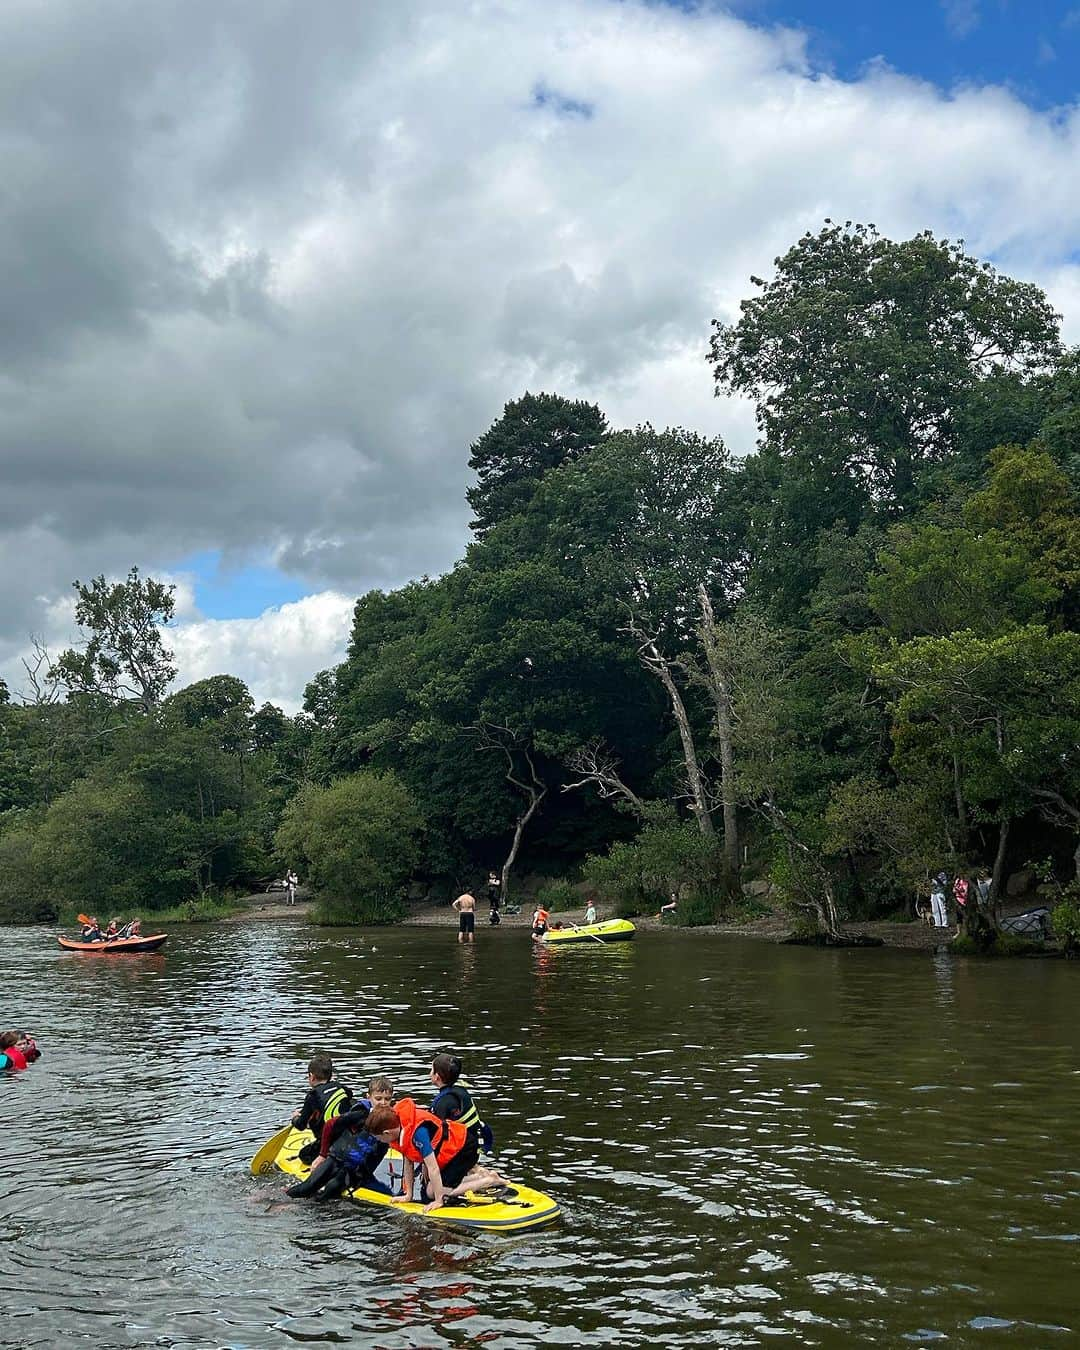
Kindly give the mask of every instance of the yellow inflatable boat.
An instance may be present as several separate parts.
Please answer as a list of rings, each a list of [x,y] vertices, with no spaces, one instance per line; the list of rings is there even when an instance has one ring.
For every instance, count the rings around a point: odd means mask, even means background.
[[[625,919],[613,919],[587,925],[569,925],[559,928],[549,929],[540,940],[548,945],[555,945],[608,943],[633,939],[635,932],[634,924]]]
[[[402,1158],[392,1149],[376,1175],[389,1189],[385,1191],[361,1186],[344,1194],[359,1203],[381,1206],[461,1229],[514,1232],[549,1224],[559,1217],[560,1211],[555,1201],[545,1194],[515,1183],[508,1194],[490,1196],[482,1192],[470,1192],[448,1205],[425,1213],[423,1205],[417,1202],[391,1204],[391,1192],[400,1188]],[[264,1175],[276,1169],[298,1179],[307,1179],[311,1168],[298,1157],[300,1149],[314,1137],[310,1131],[299,1131],[290,1126],[281,1131],[259,1150],[251,1164],[252,1175]]]

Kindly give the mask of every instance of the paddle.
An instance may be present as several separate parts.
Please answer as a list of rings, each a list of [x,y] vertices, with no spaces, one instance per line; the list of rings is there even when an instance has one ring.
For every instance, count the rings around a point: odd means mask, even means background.
[[[606,945],[600,937],[592,933],[586,933],[586,935],[602,945]],[[585,930],[580,926],[575,923],[572,923],[568,926],[576,932],[584,932]]]
[[[280,1130],[260,1148],[252,1160],[250,1169],[253,1176],[263,1175],[271,1169],[277,1156],[287,1139],[293,1128],[291,1122]]]
[[[84,926],[89,925],[91,921],[88,915],[80,913],[75,916],[78,923]]]

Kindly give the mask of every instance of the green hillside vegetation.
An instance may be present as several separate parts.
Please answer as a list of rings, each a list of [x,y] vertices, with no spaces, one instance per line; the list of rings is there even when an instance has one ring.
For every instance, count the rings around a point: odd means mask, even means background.
[[[1067,888],[1080,862],[1080,355],[1063,349],[1047,297],[927,233],[896,243],[867,227],[827,225],[796,242],[729,325],[715,324],[708,356],[717,391],[756,400],[760,443],[745,459],[688,429],[611,428],[601,408],[548,393],[523,395],[471,446],[473,542],[448,574],[358,599],[345,662],[311,681],[300,716],[254,705],[243,683],[225,674],[169,694],[171,592],[133,571],[125,583],[77,585],[84,643],[52,662],[43,654],[22,702],[0,690],[0,918],[42,919],[77,910],[148,911],[249,886],[289,862],[316,886],[326,920],[388,920],[399,914],[408,885],[443,896],[494,866],[511,892],[524,871],[586,883],[627,913],[647,912],[675,893],[683,922],[705,922],[742,910],[747,882],[760,879],[819,931],[904,910],[932,871],[991,869],[997,896],[1010,869],[1040,857]]]

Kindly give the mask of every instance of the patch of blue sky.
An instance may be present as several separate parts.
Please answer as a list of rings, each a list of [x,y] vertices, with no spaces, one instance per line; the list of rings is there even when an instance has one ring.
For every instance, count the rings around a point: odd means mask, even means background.
[[[970,84],[1004,85],[1031,106],[1044,109],[1080,103],[1080,0],[902,0],[730,0],[652,0],[685,12],[724,10],[760,27],[789,26],[805,32],[812,64],[845,79],[858,79],[872,62],[881,60],[898,72],[924,79],[946,90]]]
[[[595,104],[570,96],[541,82],[534,86],[532,93],[532,102],[534,107],[548,110],[561,117],[579,120],[591,120],[595,114]]]
[[[296,601],[310,593],[311,588],[285,574],[269,563],[231,566],[220,551],[212,550],[186,557],[169,570],[192,576],[195,592],[195,604],[202,615],[208,618],[220,619],[257,617],[269,608]]]

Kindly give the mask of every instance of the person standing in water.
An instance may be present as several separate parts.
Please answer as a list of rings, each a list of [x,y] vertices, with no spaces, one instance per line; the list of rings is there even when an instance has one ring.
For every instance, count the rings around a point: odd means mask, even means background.
[[[471,893],[465,892],[452,902],[452,906],[459,914],[459,924],[458,943],[473,943],[475,934],[475,921],[476,899]]]

